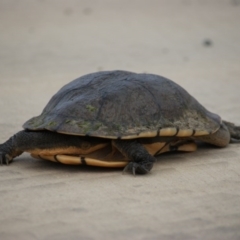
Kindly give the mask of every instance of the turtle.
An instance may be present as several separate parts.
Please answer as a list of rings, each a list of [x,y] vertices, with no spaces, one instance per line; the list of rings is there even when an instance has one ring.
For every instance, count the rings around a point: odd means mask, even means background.
[[[185,151],[192,152],[198,148],[196,142],[200,141],[223,148],[232,142],[240,140],[240,127],[230,122],[222,120],[220,116],[209,111],[184,89],[173,81],[158,75],[146,73],[137,73],[119,70],[113,71],[103,71],[87,74],[72,81],[61,88],[50,100],[40,115],[32,118],[23,124],[24,129],[18,132],[0,146],[0,164],[7,164],[24,152],[29,152],[33,157],[62,163],[76,165],[80,164],[103,167],[119,167],[134,174],[144,174],[149,173],[156,161],[156,156],[165,152]]]

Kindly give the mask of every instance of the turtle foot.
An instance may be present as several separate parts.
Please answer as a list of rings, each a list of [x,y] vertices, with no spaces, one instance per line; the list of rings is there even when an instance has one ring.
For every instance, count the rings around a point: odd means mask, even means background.
[[[123,173],[128,172],[126,171],[133,172],[131,173],[135,176],[137,174],[144,174],[149,173],[153,166],[153,163],[151,162],[131,162],[124,168]]]

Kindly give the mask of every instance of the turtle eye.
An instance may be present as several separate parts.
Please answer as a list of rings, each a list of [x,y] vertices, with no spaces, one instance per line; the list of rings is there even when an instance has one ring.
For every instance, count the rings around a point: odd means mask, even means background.
[[[83,141],[81,144],[81,149],[86,150],[90,148],[91,146],[90,142],[86,141]]]

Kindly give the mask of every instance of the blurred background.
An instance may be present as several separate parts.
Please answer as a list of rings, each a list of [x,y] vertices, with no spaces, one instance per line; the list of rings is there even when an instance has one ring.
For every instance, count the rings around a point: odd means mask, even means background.
[[[105,0],[101,1],[97,0],[0,0],[0,27],[1,35],[0,40],[1,56],[0,68],[1,82],[11,79],[28,82],[37,78],[50,78],[54,80],[70,80],[83,74],[100,70],[123,69],[140,72],[151,72],[167,76],[179,80],[184,75],[194,80],[194,75],[199,74],[199,81],[204,73],[208,72],[209,79],[223,78],[228,79],[232,73],[239,71],[240,52],[239,48],[240,36],[239,30],[240,14],[240,0],[234,0]]]
[[[20,0],[0,0],[0,143],[19,130],[24,122],[35,115],[39,115],[53,94],[61,87],[77,77],[91,72],[117,69],[158,74],[173,80],[182,86],[210,110],[217,113],[227,120],[240,124],[240,0]],[[239,145],[235,144],[220,150],[205,149],[188,155],[161,156],[152,173],[145,177],[121,176],[121,170],[105,170],[93,168],[74,168],[35,160],[24,154],[9,167],[0,168],[0,190],[1,194],[0,239],[79,239],[80,235],[87,239],[97,239],[101,236],[110,239],[240,239],[239,160]]]
[[[18,107],[21,112],[29,108],[36,109],[36,112],[30,111],[27,117],[38,114],[36,98],[39,102],[42,109],[51,96],[64,84],[84,74],[97,71],[118,69],[159,74],[178,82],[200,101],[212,110],[216,109],[220,114],[226,111],[236,112],[236,109],[226,109],[224,95],[228,94],[228,101],[239,101],[238,95],[229,94],[233,89],[240,88],[239,78],[240,74],[240,33],[239,29],[240,15],[240,0],[97,0],[0,0],[0,81],[2,96],[11,94],[13,84],[18,90],[19,96],[15,98],[9,98],[8,103]],[[27,88],[34,90],[28,93],[27,98],[21,90]],[[19,123],[25,121],[21,117]],[[214,100],[210,97],[215,94]],[[224,88],[220,84],[224,82]],[[28,107],[23,108],[26,103]]]

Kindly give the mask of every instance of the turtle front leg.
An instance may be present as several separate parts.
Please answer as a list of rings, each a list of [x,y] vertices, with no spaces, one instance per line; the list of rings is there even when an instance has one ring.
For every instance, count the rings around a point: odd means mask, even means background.
[[[149,154],[147,150],[143,147],[144,146],[135,140],[113,140],[112,143],[125,157],[131,161],[124,169],[124,171],[130,171],[135,175],[136,173],[141,174],[145,174],[149,172],[152,168],[154,163],[156,160],[153,156]]]
[[[0,165],[4,164],[8,165],[12,160],[14,158],[22,154],[24,152],[18,149],[17,150],[16,141],[16,137],[23,134],[21,133],[24,131],[21,131],[19,132],[11,137],[11,138],[4,143],[2,144],[0,144]]]

